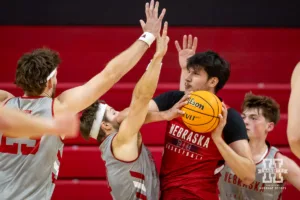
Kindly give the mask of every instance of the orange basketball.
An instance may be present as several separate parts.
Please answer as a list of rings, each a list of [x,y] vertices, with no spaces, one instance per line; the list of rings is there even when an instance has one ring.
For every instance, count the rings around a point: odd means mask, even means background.
[[[219,124],[219,120],[218,115],[222,113],[222,104],[218,97],[212,93],[207,91],[195,91],[197,92],[193,92],[188,100],[188,104],[183,107],[182,109],[185,113],[183,117],[182,118],[185,125],[193,131],[201,133],[205,133],[213,131],[217,126]]]

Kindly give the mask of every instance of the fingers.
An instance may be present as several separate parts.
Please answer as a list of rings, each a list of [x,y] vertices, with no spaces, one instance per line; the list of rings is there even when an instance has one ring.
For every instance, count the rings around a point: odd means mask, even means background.
[[[178,109],[177,112],[179,115],[184,115],[186,113],[183,111]]]
[[[227,115],[228,113],[227,108],[224,102],[222,102],[222,111],[224,119],[227,119]]]
[[[182,48],[185,49],[187,48],[187,36],[185,34],[183,37],[183,43]]]
[[[179,43],[176,39],[175,44],[175,46],[178,52],[181,51],[181,48]]]
[[[187,94],[183,96],[178,103],[180,104],[181,103],[188,100],[190,98],[190,94]]]
[[[166,9],[164,8],[161,13],[159,17],[159,21],[162,21],[163,17],[164,18],[166,11]]]
[[[165,39],[166,39],[168,31],[168,22],[165,22],[164,25],[162,34],[162,38]]]
[[[185,101],[184,101],[178,104],[178,108],[180,109],[189,103],[188,102],[187,100]]]
[[[196,37],[195,36],[193,42],[192,47],[192,49],[195,53],[196,51],[198,42],[198,38]]]
[[[151,18],[154,14],[153,15],[154,4],[154,0],[151,0],[150,5],[149,11],[149,15]]]
[[[160,2],[156,1],[154,9],[154,17],[157,18],[158,17],[158,13],[159,3]]]
[[[143,29],[144,29],[145,25],[146,25],[144,21],[142,20],[140,20],[140,24]]]
[[[188,38],[188,44],[187,48],[190,49],[192,49],[193,41],[192,35],[189,35]]]
[[[148,1],[145,5],[145,12],[147,19],[150,17],[149,11],[150,13],[149,9],[149,5]]]

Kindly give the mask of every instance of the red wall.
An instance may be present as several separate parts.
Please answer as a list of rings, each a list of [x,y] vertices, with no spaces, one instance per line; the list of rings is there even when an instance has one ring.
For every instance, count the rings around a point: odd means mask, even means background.
[[[198,51],[202,51],[212,49],[218,52],[232,63],[232,75],[229,81],[233,83],[248,82],[261,82],[284,83],[288,82],[293,68],[300,59],[300,29],[286,29],[280,28],[276,29],[254,28],[210,28],[174,27],[170,24],[169,34],[171,39],[169,50],[164,60],[164,64],[161,76],[161,82],[178,82],[180,70],[178,64],[177,53],[173,43],[176,39],[181,41],[183,35],[191,33],[199,38]],[[43,27],[0,26],[0,41],[1,73],[0,78],[1,82],[12,82],[17,60],[23,53],[39,47],[46,46],[54,49],[60,52],[63,62],[60,67],[59,78],[59,82],[82,82],[87,80],[102,69],[108,61],[130,45],[141,33],[141,29],[136,27]],[[151,49],[134,70],[123,78],[122,81],[132,81],[136,82],[145,69],[155,49],[153,46]]]

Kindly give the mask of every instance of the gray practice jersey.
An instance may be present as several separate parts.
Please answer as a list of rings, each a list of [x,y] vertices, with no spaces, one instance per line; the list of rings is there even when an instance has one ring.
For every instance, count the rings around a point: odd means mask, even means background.
[[[242,200],[277,200],[281,199],[283,189],[284,189],[283,177],[277,177],[278,179],[276,181],[276,172],[273,173],[274,166],[279,166],[282,164],[282,160],[278,159],[275,159],[275,156],[278,151],[275,147],[269,147],[266,157],[256,164],[256,177],[254,182],[250,185],[244,185],[241,181],[226,164],[224,168],[221,172],[221,176],[218,184],[220,192],[220,200],[231,200],[235,199]]]
[[[112,153],[111,147],[112,141],[116,133],[110,135],[104,140],[100,146],[100,149],[102,153],[102,158],[105,162],[106,167],[107,171],[107,179],[111,190],[111,194],[114,200],[132,200],[136,199],[149,200],[158,200],[159,196],[159,180],[155,165],[151,154],[147,148],[142,144],[139,154],[139,157],[135,160],[131,162],[126,162],[116,159]]]
[[[59,136],[44,136],[39,139],[17,138],[13,138],[5,137],[0,131],[0,199],[3,200],[47,200],[51,198],[54,188],[54,181],[57,179],[62,153],[63,144]],[[5,107],[18,109],[32,115],[48,118],[52,118],[53,107],[53,99],[46,97],[21,97],[19,98],[12,98],[6,102]]]

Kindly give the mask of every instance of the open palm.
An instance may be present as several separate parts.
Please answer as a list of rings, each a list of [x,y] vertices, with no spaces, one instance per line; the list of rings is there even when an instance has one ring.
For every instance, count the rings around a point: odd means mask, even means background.
[[[187,64],[187,59],[195,54],[197,47],[198,40],[197,37],[194,37],[194,40],[191,34],[187,37],[186,35],[184,35],[183,39],[182,50],[178,41],[175,41],[175,45],[178,52],[179,59],[179,63],[181,67],[181,68],[185,68]]]

